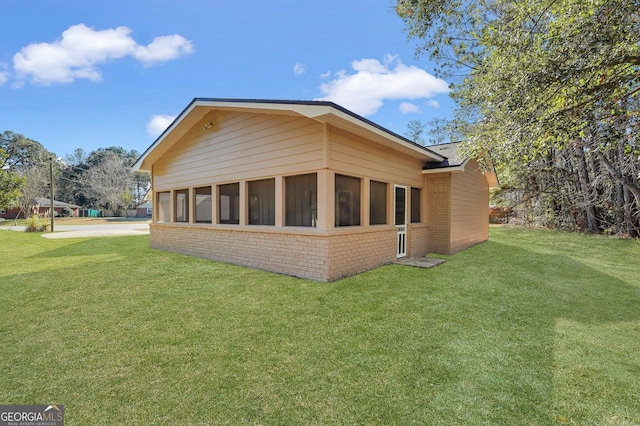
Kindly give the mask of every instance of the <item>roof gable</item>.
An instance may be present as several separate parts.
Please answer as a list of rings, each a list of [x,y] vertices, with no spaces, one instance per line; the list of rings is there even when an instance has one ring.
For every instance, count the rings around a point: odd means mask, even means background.
[[[134,165],[134,170],[150,171],[151,165],[155,162],[208,114],[213,111],[238,111],[268,114],[280,114],[304,117],[328,124],[364,137],[373,141],[421,159],[426,162],[440,162],[445,161],[446,157],[426,147],[419,145],[332,102],[320,101],[262,100],[241,99],[195,98],[174,121],[138,159]]]

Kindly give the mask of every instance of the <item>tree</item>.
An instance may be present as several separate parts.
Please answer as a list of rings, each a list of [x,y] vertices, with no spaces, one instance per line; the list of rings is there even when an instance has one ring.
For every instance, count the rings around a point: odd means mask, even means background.
[[[449,140],[449,128],[448,130],[449,123],[446,119],[435,117],[426,122],[429,127],[428,132],[429,136],[427,145],[433,145],[445,143]]]
[[[50,161],[55,161],[56,167],[56,172],[58,172],[60,167],[55,155],[47,150],[38,142],[22,135],[14,133],[10,131],[6,131],[0,135],[0,147],[6,154],[6,159],[3,166],[9,171],[20,177],[22,183],[21,188],[20,195],[14,200],[14,204],[19,206],[26,210],[33,202],[36,197],[49,197],[49,165]]]
[[[120,147],[108,147],[94,151],[87,156],[85,164],[81,166],[75,166],[77,170],[85,169],[78,177],[82,195],[96,204],[113,211],[118,214],[124,209],[130,207],[133,202],[140,202],[148,190],[149,180],[148,174],[133,173],[132,166],[139,155],[136,151],[127,151]]]
[[[450,131],[449,126],[450,124],[448,120],[441,118],[434,117],[427,122],[426,124],[419,120],[411,120],[407,125],[407,131],[404,136],[416,143],[425,146],[445,143],[451,138],[449,137]],[[425,140],[425,132],[429,136]]]
[[[407,132],[405,132],[405,136],[410,140],[420,145],[425,145],[426,142],[423,136],[425,131],[425,124],[419,120],[411,120],[407,125]]]
[[[52,157],[55,158],[55,155],[47,150],[37,141],[24,137],[23,135],[14,133],[10,131],[6,131],[0,135],[0,148],[4,150],[7,156],[5,166],[10,170],[15,171],[21,169],[29,168],[33,166],[41,165],[48,162]]]
[[[66,198],[79,205],[105,208],[114,211],[117,215],[122,210],[142,201],[148,190],[150,179],[148,173],[132,173],[132,166],[139,155],[136,150],[128,151],[121,147],[109,147],[96,150],[88,154],[83,149],[77,149],[66,158],[66,166],[63,170],[61,180],[59,185]]]
[[[4,150],[0,147],[0,208],[6,208],[17,204],[17,201],[21,194],[21,189],[24,183],[24,179],[19,176],[15,173],[11,172],[6,165],[6,160],[8,156]]]
[[[640,145],[637,139],[640,110],[637,97],[640,90],[640,2],[636,0],[530,0],[518,2],[511,0],[490,0],[478,3],[438,0],[398,0],[396,10],[405,21],[410,35],[421,40],[420,52],[426,52],[440,64],[438,75],[454,79],[452,96],[458,101],[459,112],[469,119],[467,152],[472,155],[489,150],[493,159],[508,165],[505,171],[515,178],[515,187],[528,200],[535,198],[537,203],[555,216],[573,214],[576,223],[583,221],[590,230],[639,228],[638,213],[640,209],[640,182],[637,171],[640,160]],[[548,197],[543,194],[561,188],[572,193],[565,197]],[[620,205],[612,205],[607,197],[615,192],[619,193],[616,199]],[[559,179],[570,179],[573,184],[565,187]]]

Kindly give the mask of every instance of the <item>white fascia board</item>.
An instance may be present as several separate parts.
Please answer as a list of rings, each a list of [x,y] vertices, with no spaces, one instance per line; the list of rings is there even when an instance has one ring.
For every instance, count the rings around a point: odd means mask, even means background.
[[[180,114],[158,138],[152,143],[135,162],[132,167],[133,171],[137,171],[142,170],[141,168],[145,160],[151,152],[155,150],[176,128],[183,120],[187,116],[198,106],[198,102],[191,102]]]

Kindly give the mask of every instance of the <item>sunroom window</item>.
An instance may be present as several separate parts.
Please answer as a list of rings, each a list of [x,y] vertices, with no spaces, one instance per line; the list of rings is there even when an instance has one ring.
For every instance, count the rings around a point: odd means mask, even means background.
[[[170,191],[164,192],[157,192],[157,222],[170,222]]]
[[[189,222],[189,189],[183,189],[181,190],[177,190],[174,192],[175,196],[175,201],[174,199],[175,207],[175,222]]]
[[[417,223],[421,222],[421,188],[411,188],[411,223]]]
[[[198,223],[212,223],[212,186],[207,186],[205,187],[195,188],[195,221]]]
[[[219,204],[219,222],[222,224],[239,224],[239,183],[235,183],[231,184],[227,184],[218,186],[219,192],[219,196],[218,200]]]
[[[266,179],[264,180],[253,181],[248,183],[248,193],[249,225],[275,225],[275,179]]]
[[[285,226],[298,226],[313,227],[317,226],[317,173],[292,176],[285,177]]]
[[[360,192],[361,194],[360,185],[361,180],[358,178],[336,174],[335,179],[335,226],[360,226]]]
[[[387,223],[387,184],[385,183],[371,180],[370,185],[370,225],[385,224]]]

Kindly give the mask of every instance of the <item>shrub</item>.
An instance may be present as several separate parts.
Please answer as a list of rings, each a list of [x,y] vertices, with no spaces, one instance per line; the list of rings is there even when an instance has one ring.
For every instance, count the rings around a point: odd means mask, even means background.
[[[27,224],[25,230],[27,232],[44,232],[48,230],[48,223],[44,222],[43,222],[39,219],[37,215],[33,215],[27,219]]]

